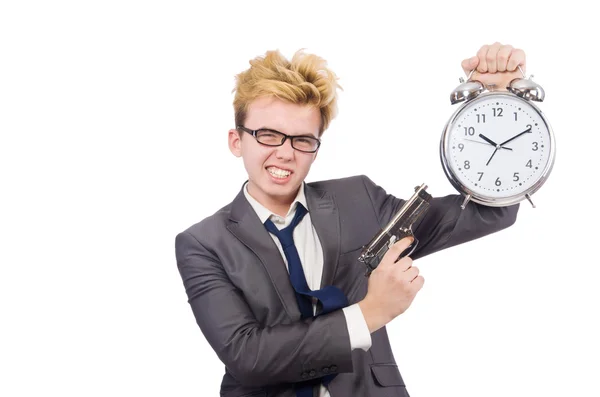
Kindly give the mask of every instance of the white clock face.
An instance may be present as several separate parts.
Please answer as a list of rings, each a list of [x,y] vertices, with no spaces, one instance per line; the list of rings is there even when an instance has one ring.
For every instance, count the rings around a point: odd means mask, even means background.
[[[456,117],[446,139],[446,155],[448,163],[455,177],[466,187],[477,194],[493,198],[503,198],[523,194],[540,179],[551,160],[551,134],[547,125],[534,107],[524,100],[513,95],[497,95],[481,96],[470,102]]]

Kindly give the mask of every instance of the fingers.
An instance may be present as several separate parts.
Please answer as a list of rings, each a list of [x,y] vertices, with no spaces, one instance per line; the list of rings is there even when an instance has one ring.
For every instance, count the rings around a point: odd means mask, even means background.
[[[508,61],[509,58],[513,50],[513,47],[509,45],[505,45],[505,46],[500,47],[498,51],[496,56],[497,66],[497,71],[499,72],[503,72],[507,71]]]
[[[414,237],[406,237],[394,243],[386,253],[382,259],[380,266],[383,265],[394,264],[397,260],[401,253],[405,250],[411,245],[414,240]]]
[[[490,46],[489,47],[486,56],[486,61],[487,65],[488,73],[496,73],[498,70],[497,66],[498,62],[497,61],[498,52],[500,49],[501,45],[498,41]]]
[[[413,287],[414,288],[418,291],[419,290],[423,287],[424,283],[424,277],[419,275],[411,283]]]
[[[462,61],[461,66],[466,76],[467,75],[468,76],[472,70],[473,70],[478,67],[479,62],[479,58],[476,56],[469,58]]]
[[[498,42],[491,45],[483,45],[476,54],[477,61],[473,61],[473,64],[477,63],[476,70],[480,73],[512,72],[516,70],[519,65],[523,68],[525,64],[525,54],[523,50],[515,49],[510,45],[504,45]],[[467,59],[461,63],[464,71]]]
[[[526,59],[525,52],[520,49],[515,49],[511,51],[508,59],[507,68],[508,71],[515,71],[519,65],[525,74]]]
[[[486,73],[488,72],[487,61],[487,54],[489,47],[489,45],[483,45],[479,50],[477,53],[477,56],[479,60],[479,65],[478,63],[477,71],[481,73]]]

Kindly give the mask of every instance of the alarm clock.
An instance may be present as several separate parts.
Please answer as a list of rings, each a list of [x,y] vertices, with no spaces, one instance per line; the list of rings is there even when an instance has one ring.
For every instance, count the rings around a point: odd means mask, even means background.
[[[485,86],[481,82],[471,79],[474,69],[469,75],[466,82],[461,78],[460,84],[450,95],[451,105],[462,103],[449,119],[443,131],[440,144],[440,157],[444,171],[450,182],[464,197],[462,210],[470,200],[483,205],[498,207],[516,204],[526,198],[535,209],[531,196],[540,189],[550,175],[554,163],[556,150],[554,134],[547,118],[533,102],[543,102],[545,95],[543,88],[532,80],[532,75],[528,80],[519,66],[523,78],[513,79],[505,91],[496,91],[493,86]]]

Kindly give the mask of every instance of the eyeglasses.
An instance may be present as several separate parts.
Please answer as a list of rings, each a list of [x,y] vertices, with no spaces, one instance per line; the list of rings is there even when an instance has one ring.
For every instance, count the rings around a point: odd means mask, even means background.
[[[278,131],[269,129],[264,129],[252,130],[242,126],[237,126],[237,128],[252,135],[259,143],[268,146],[282,146],[288,137],[291,142],[291,146],[296,150],[307,153],[313,153],[317,151],[321,143],[320,140],[312,136],[308,136],[304,135],[296,136],[287,135]]]

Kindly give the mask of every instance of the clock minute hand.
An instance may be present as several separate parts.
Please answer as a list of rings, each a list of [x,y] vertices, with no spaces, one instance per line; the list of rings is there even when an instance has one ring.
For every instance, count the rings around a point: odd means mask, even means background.
[[[531,131],[531,127],[529,127],[529,128],[522,132],[503,142],[498,146],[502,146],[507,143],[517,138],[526,133],[530,133]]]

